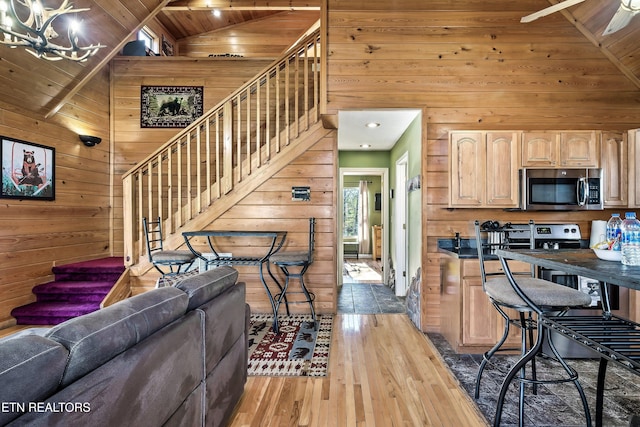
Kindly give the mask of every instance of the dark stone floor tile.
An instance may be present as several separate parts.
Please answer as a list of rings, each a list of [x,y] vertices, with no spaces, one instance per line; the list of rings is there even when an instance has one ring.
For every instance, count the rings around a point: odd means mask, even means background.
[[[525,425],[549,427],[576,427],[585,425],[585,415],[578,392],[572,383],[540,385],[538,395],[533,395],[530,385],[525,388]],[[604,408],[603,425],[609,427],[628,427],[631,416],[640,412],[640,385],[637,376],[620,367],[610,364],[607,373]],[[474,400],[490,425],[493,424],[497,399],[503,379],[509,367],[517,360],[515,356],[496,355],[483,373],[480,391],[480,399]],[[479,363],[482,359],[481,355],[457,355],[442,335],[429,333],[428,336],[440,353],[443,359],[462,387],[473,398],[476,375]],[[595,393],[598,361],[593,359],[572,359],[567,362],[578,372],[589,406],[592,421],[595,426]],[[519,421],[518,392],[518,385],[514,382],[508,390],[501,419],[501,426],[517,426]],[[553,363],[547,360],[537,359],[539,377],[554,377],[564,372]]]

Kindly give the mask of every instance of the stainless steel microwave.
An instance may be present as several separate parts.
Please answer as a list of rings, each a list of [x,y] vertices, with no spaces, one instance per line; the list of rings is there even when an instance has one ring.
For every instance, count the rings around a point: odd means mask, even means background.
[[[603,199],[602,170],[597,168],[543,169],[525,169],[520,169],[521,201],[521,209],[526,210],[566,211],[577,210],[604,210]]]

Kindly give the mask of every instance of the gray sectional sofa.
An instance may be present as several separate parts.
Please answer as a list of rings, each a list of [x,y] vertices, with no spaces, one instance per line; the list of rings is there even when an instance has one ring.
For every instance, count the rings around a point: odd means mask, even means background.
[[[245,301],[245,284],[237,282],[237,271],[231,267],[220,267],[188,278],[171,287],[159,288],[133,297],[93,313],[73,319],[51,328],[16,334],[0,341],[0,425],[25,426],[220,426],[227,423],[244,390],[247,374],[247,337],[249,321],[249,308]]]

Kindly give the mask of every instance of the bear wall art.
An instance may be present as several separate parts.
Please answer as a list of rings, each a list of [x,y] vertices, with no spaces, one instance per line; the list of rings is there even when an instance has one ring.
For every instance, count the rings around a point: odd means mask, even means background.
[[[7,198],[49,200],[55,200],[55,183],[54,172],[55,152],[54,148],[1,136],[0,155],[2,166],[2,183],[0,191],[0,197]]]

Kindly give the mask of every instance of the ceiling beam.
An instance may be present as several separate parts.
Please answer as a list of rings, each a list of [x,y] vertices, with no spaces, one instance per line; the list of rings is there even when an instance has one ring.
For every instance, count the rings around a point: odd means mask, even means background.
[[[90,69],[87,67],[88,72],[84,74],[79,82],[65,93],[61,99],[58,97],[54,98],[49,105],[55,103],[54,107],[46,113],[45,118],[49,118],[56,114],[67,102],[81,90],[83,86],[87,83],[105,66],[111,61],[111,59],[119,53],[124,45],[143,27],[159,13],[171,0],[162,0],[150,14],[143,20],[118,44],[112,49],[110,53],[103,58],[96,66]]]
[[[172,2],[163,9],[166,11],[186,11],[209,10],[217,9],[221,11],[230,10],[240,11],[243,10],[275,11],[282,10],[320,10],[320,0],[271,0],[267,2],[257,2],[254,0],[181,0]]]

